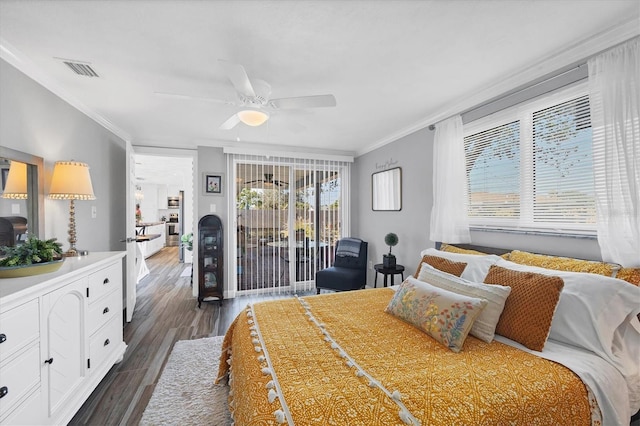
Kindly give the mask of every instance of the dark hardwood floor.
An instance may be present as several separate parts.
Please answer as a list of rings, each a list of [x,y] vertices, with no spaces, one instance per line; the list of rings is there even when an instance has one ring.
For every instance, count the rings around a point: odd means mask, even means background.
[[[178,263],[177,247],[168,247],[146,260],[151,273],[137,285],[137,301],[132,322],[124,325],[124,339],[128,347],[122,362],[114,366],[71,421],[70,425],[134,425],[138,424],[175,342],[179,340],[194,339],[224,334],[235,317],[248,303],[280,297],[290,297],[284,295],[274,296],[242,297],[226,300],[221,308],[217,303],[203,303],[201,308],[197,308],[197,300],[193,297],[189,277],[179,276],[189,264]]]

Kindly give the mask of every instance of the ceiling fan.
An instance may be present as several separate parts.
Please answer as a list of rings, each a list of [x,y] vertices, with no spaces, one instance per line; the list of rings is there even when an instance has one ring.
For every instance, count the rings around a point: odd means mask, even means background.
[[[264,179],[261,179],[249,181],[244,184],[261,183],[265,185],[271,185],[281,187],[287,186],[289,182],[285,182],[280,180],[274,180],[273,178],[273,174],[267,173],[264,174]]]
[[[156,92],[157,95],[162,96],[186,99],[193,99],[234,105],[238,107],[238,111],[221,124],[220,129],[229,130],[241,122],[249,126],[260,126],[268,120],[272,111],[328,107],[336,107],[336,100],[333,94],[270,99],[271,87],[267,82],[257,79],[250,80],[242,65],[223,60],[218,60],[238,94],[238,101],[233,102],[212,98]]]

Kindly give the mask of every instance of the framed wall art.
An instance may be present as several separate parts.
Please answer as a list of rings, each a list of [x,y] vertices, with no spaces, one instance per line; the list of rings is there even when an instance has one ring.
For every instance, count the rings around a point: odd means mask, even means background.
[[[223,173],[204,173],[204,191],[203,191],[205,195],[222,195],[223,185]]]

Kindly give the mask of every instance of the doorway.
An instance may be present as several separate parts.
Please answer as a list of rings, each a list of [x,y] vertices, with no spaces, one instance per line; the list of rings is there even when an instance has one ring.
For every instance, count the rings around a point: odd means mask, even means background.
[[[270,292],[293,292],[313,289],[315,285],[315,272],[331,265],[335,244],[341,235],[348,235],[348,187],[350,164],[341,161],[234,156],[232,165],[235,184],[235,199],[234,212],[236,220],[235,252],[236,266],[236,292],[240,294]]]

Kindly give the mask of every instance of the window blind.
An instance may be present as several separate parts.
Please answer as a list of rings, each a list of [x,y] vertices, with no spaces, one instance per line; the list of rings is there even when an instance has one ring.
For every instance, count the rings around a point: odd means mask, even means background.
[[[532,116],[533,122],[533,169],[531,174],[533,181],[533,222],[553,224],[596,224],[592,150],[592,141],[588,95],[577,98],[534,112]]]
[[[520,124],[518,120],[496,126],[472,135],[465,138],[466,170],[469,187],[469,214],[470,218],[485,220],[496,218],[511,220],[517,220],[520,215],[520,191],[519,176],[520,148],[519,144]]]

